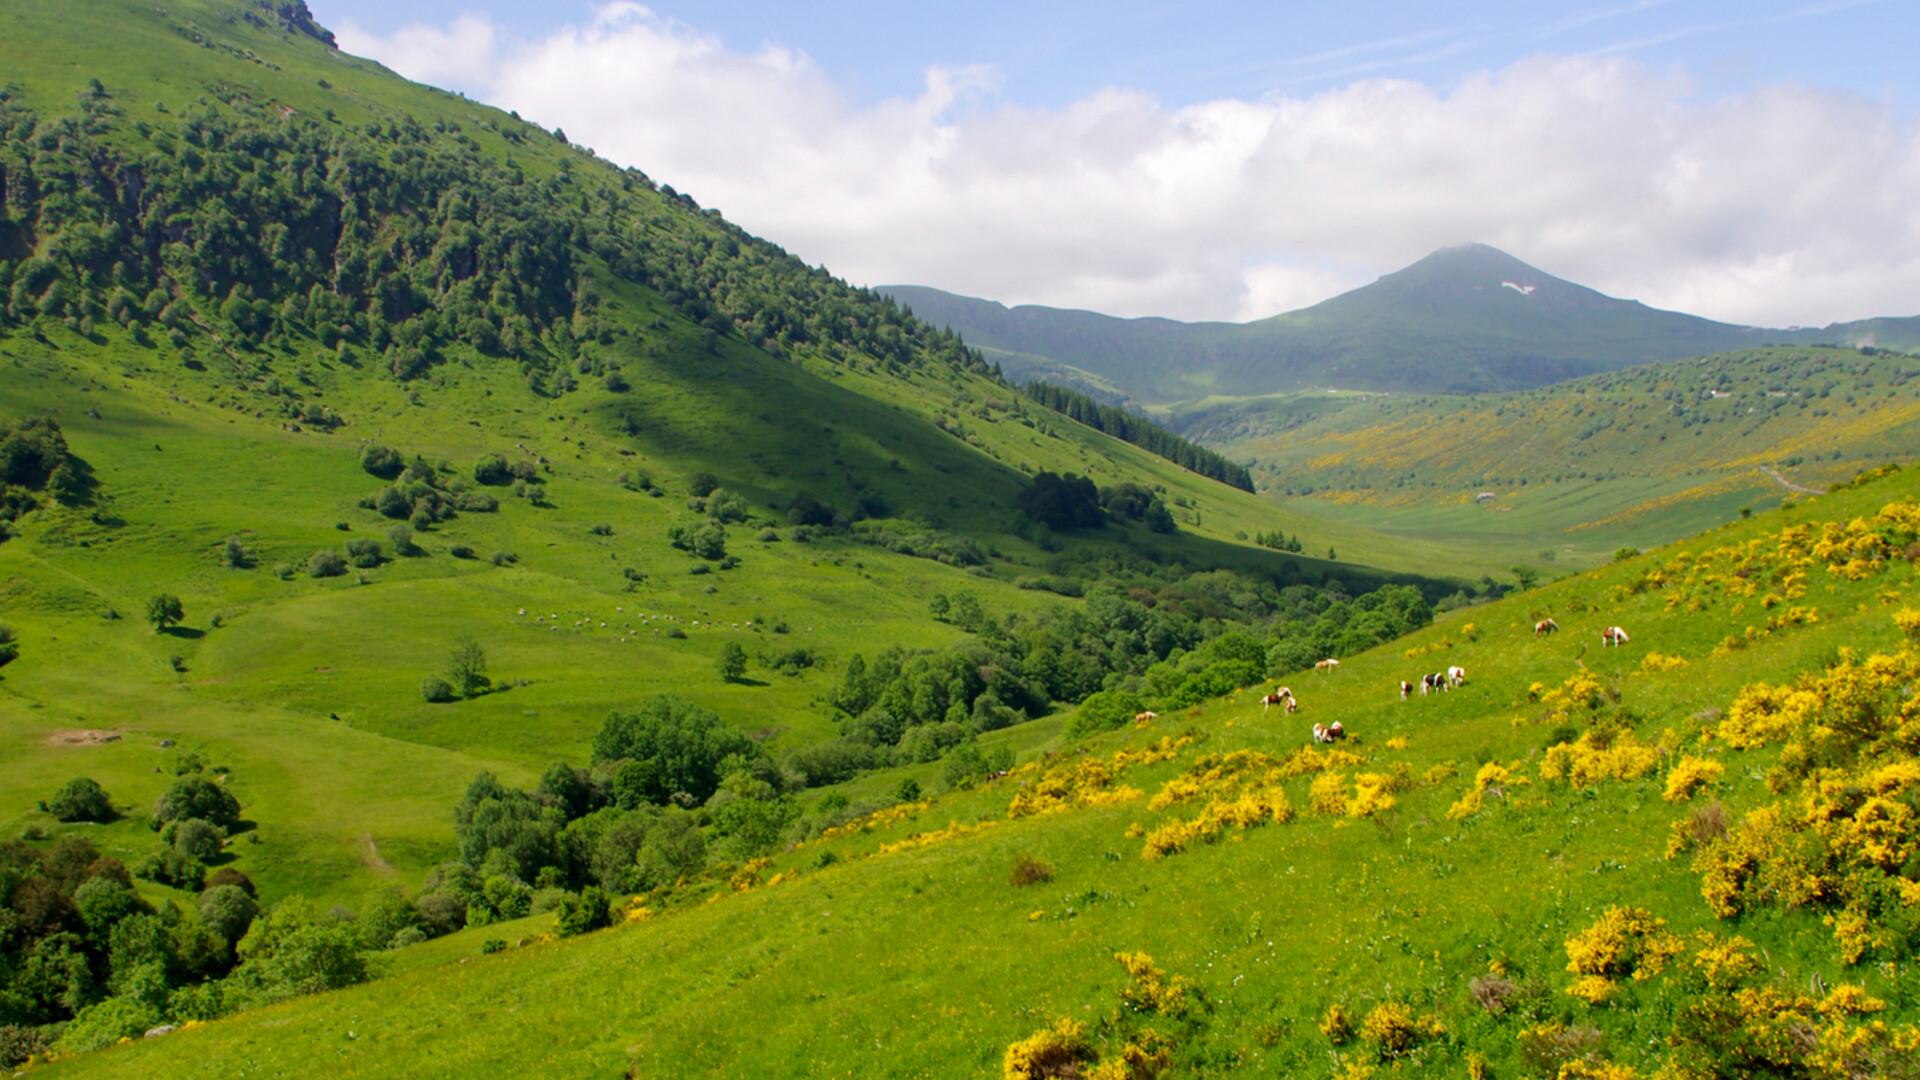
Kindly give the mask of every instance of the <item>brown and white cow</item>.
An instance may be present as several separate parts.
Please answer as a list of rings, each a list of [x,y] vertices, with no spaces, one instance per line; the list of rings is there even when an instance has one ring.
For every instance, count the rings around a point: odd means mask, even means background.
[[[1624,645],[1630,641],[1628,634],[1621,626],[1609,626],[1602,630],[1603,647]]]
[[[1535,624],[1534,631],[1537,639],[1558,631],[1560,626],[1551,618],[1544,618]]]
[[[1456,688],[1464,684],[1466,680],[1466,670],[1460,666],[1450,666],[1447,671],[1446,676],[1449,683]]]
[[[1289,705],[1288,711],[1294,711],[1292,706],[1293,696],[1290,688],[1282,686],[1275,691],[1262,697],[1263,711],[1274,705]]]
[[[1403,680],[1399,683],[1401,698],[1407,700],[1411,696],[1414,686],[1411,682]]]
[[[1136,714],[1135,719],[1135,723],[1144,723],[1149,722],[1158,718],[1158,714],[1152,711],[1143,711]]]
[[[1327,658],[1315,663],[1315,672],[1330,674],[1335,672],[1340,664],[1339,660],[1332,658]]]

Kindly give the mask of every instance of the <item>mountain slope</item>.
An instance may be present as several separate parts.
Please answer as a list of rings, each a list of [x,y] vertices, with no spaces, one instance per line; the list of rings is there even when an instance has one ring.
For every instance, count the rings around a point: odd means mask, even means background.
[[[1883,347],[1896,347],[1911,336],[1904,320],[1872,320],[1815,330],[1775,331],[1733,326],[1611,298],[1542,272],[1484,244],[1445,248],[1378,281],[1308,308],[1247,324],[1183,323],[1162,319],[1117,319],[1092,313],[1027,306],[1013,308],[906,285],[882,289],[930,321],[956,328],[1017,379],[1044,378],[1112,401],[1124,396],[1152,406],[1213,396],[1243,396],[1321,387],[1416,393],[1466,393],[1523,389],[1629,365],[1752,347],[1766,342],[1855,344],[1876,331]]]
[[[268,906],[296,897],[366,907],[460,859],[449,817],[477,773],[528,788],[556,761],[583,768],[609,712],[673,693],[749,737],[772,813],[787,814],[805,789],[844,781],[861,800],[892,801],[902,779],[936,788],[955,754],[1034,753],[1059,735],[1067,706],[1237,627],[1264,635],[1396,579],[1440,597],[1465,569],[1446,549],[1311,523],[1023,400],[958,339],[755,238],[634,170],[620,170],[522,120],[404,80],[332,49],[293,4],[25,2],[7,8],[0,148],[0,829],[36,838],[12,855],[84,840],[112,867],[137,871],[172,855],[147,818],[176,781],[217,775],[244,815],[202,868],[243,871]],[[889,715],[861,728],[835,702],[853,658],[891,652],[918,682]],[[1121,497],[1083,526],[1051,528],[1016,507],[1041,473],[1075,474]],[[98,981],[61,993],[0,997],[0,1026],[53,1024],[112,989]],[[81,775],[105,786],[116,820],[65,822],[37,806]],[[57,423],[70,476],[16,469],[15,428]],[[463,640],[483,651],[492,685],[463,696],[434,689]],[[198,885],[148,874],[134,884],[147,904],[196,909]],[[1285,556],[1243,541],[1274,529],[1305,537],[1307,552]],[[988,604],[1001,637],[933,615]],[[705,819],[716,873],[745,855]],[[88,972],[108,970],[105,928],[82,950]],[[1136,616],[1174,634],[1148,637],[1111,625]],[[181,614],[150,625],[141,615],[166,595]],[[20,939],[7,938],[0,982],[11,986]],[[1168,533],[1120,506],[1164,510]],[[1114,618],[1086,633],[1090,609]]]
[[[1697,531],[1736,512],[1823,488],[1913,444],[1920,421],[1920,365],[1912,356],[1875,350],[1777,346],[1622,369],[1527,391],[1484,395],[1297,394],[1199,403],[1162,421],[1236,459],[1251,460],[1258,485],[1290,506],[1325,518],[1490,550],[1500,548],[1548,573],[1565,564],[1593,565],[1621,546],[1650,547]]]

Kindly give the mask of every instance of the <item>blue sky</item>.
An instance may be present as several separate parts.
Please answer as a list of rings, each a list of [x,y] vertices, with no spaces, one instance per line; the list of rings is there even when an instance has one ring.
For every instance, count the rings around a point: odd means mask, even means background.
[[[1172,105],[1221,97],[1256,98],[1271,92],[1310,92],[1369,76],[1394,76],[1445,88],[1470,71],[1497,68],[1534,53],[1622,55],[1653,67],[1684,66],[1708,96],[1742,90],[1760,83],[1794,81],[1891,101],[1910,111],[1920,104],[1920,67],[1912,57],[1920,36],[1920,5],[1898,0],[1748,0],[1742,3],[1663,0],[1562,4],[1501,0],[1449,5],[1412,2],[1280,3],[1239,0],[1173,0],[1038,4],[996,0],[959,4],[842,3],[818,5],[727,0],[665,1],[646,5],[658,14],[718,35],[731,47],[748,50],[770,43],[804,50],[859,101],[913,93],[928,66],[991,63],[1003,71],[1003,94],[1026,104],[1055,108],[1108,84],[1147,90]],[[313,5],[323,22],[344,17],[377,34],[483,11],[498,25],[528,38],[592,17],[594,5],[582,1],[533,4],[490,0],[420,0],[402,5],[372,0],[321,0]]]
[[[349,50],[534,119],[721,208],[730,218],[861,284],[916,282],[995,299],[1187,318],[1253,318],[1308,304],[1391,271],[1447,242],[1491,242],[1546,270],[1614,293],[1732,321],[1781,325],[1920,311],[1920,70],[1906,53],[1920,37],[1920,5],[1907,0],[1647,0],[1568,5],[1492,0],[1481,4],[1175,2],[774,5],[743,0],[555,2],[314,0],[314,10]]]

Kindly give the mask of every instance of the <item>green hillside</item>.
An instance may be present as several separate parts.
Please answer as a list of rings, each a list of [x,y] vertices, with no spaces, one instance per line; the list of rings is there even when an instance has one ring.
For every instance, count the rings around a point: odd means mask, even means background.
[[[1252,461],[1257,486],[1289,507],[1330,520],[1507,553],[1548,573],[1602,561],[1620,546],[1647,547],[1691,534],[1748,508],[1769,506],[1800,489],[1821,490],[1873,463],[1903,454],[1920,432],[1919,360],[1883,350],[1777,346],[1632,368],[1522,392],[1488,395],[1304,394],[1204,401],[1162,418],[1164,423],[1235,460]]]
[[[1187,702],[1395,636],[1483,570],[1446,549],[1312,522],[1031,403],[960,340],[749,235],[637,171],[615,169],[558,135],[336,53],[298,5],[100,3],[12,5],[0,125],[0,897],[0,1055],[100,1045],[159,1021],[208,1017],[360,977],[362,949],[406,967],[446,943],[387,948],[566,904],[675,885],[688,903],[768,851],[919,791],[961,787],[1056,742],[1091,694],[1103,723],[1167,701]],[[641,717],[665,743],[602,744],[612,714]],[[602,816],[561,836],[559,806],[576,783]],[[674,845],[620,849],[653,822]],[[1247,539],[1280,531],[1304,549],[1280,554]],[[527,827],[498,845],[480,833]]]
[[[33,1076],[459,1076],[485,1069],[556,1077],[761,1074],[1118,1075],[1903,1076],[1920,1044],[1912,973],[1915,750],[1906,703],[1920,674],[1913,552],[1920,549],[1920,487],[1909,472],[1787,508],[1469,613],[1292,683],[1303,712],[1282,717],[1238,694],[1104,736],[970,789],[860,818],[742,872],[705,902],[639,897],[620,928],[556,943],[545,919],[457,936],[401,954],[393,977],[59,1063]],[[1459,690],[1401,700],[1395,681],[1452,664],[1467,672]],[[1341,747],[1303,745],[1306,724],[1338,721],[1349,735]],[[1604,648],[1598,631],[1613,624],[1632,630],[1624,647]],[[1532,624],[1550,615],[1562,629],[1543,638]]]

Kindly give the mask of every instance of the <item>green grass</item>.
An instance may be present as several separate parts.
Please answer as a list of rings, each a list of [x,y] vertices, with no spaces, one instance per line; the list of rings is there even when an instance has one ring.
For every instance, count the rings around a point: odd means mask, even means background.
[[[1685,861],[1662,858],[1670,824],[1691,808],[1662,801],[1660,775],[1578,791],[1540,781],[1512,792],[1522,800],[1458,822],[1445,816],[1482,759],[1507,762],[1525,776],[1549,734],[1525,699],[1529,683],[1556,684],[1583,666],[1614,688],[1640,737],[1697,730],[1703,710],[1726,708],[1740,685],[1822,665],[1843,644],[1863,653],[1895,647],[1892,607],[1917,598],[1910,563],[1852,584],[1816,572],[1809,595],[1823,621],[1714,658],[1712,647],[1753,619],[1720,602],[1699,613],[1671,610],[1658,590],[1609,601],[1610,590],[1674,555],[1762,536],[1790,521],[1844,519],[1920,492],[1920,482],[1904,477],[1743,524],[1466,613],[1345,663],[1336,675],[1293,678],[1304,712],[1285,718],[1242,700],[1216,702],[1090,743],[1094,755],[1188,729],[1206,738],[1171,762],[1131,768],[1120,779],[1150,794],[1203,753],[1292,750],[1309,722],[1343,721],[1370,767],[1456,765],[1460,775],[1402,793],[1393,812],[1367,820],[1308,814],[1305,779],[1287,782],[1299,820],[1244,832],[1156,861],[1125,833],[1195,808],[1154,813],[1144,799],[1007,821],[1007,801],[1031,773],[940,798],[914,819],[803,846],[774,862],[789,879],[578,940],[476,956],[484,930],[401,954],[394,977],[57,1065],[48,1076],[240,1075],[461,1076],[483,1067],[552,1077],[830,1073],[975,1076],[996,1071],[1003,1048],[1062,1015],[1095,1020],[1114,1009],[1124,977],[1111,954],[1144,949],[1165,969],[1204,986],[1213,1008],[1177,1058],[1188,1070],[1296,1073],[1323,1068],[1331,1049],[1313,1024],[1337,1000],[1359,1013],[1392,996],[1438,1012],[1448,1034],[1415,1062],[1419,1072],[1460,1073],[1468,1049],[1491,1049],[1497,1076],[1519,1069],[1513,1037],[1527,1021],[1480,1013],[1464,985],[1495,961],[1546,986],[1552,1012],[1602,1028],[1611,1057],[1647,1069],[1663,1051],[1648,1013],[1582,1007],[1564,995],[1564,939],[1612,903],[1645,906],[1680,931],[1738,932],[1764,947],[1789,984],[1858,982],[1895,1005],[1878,1020],[1913,1023],[1915,1002],[1896,967],[1841,965],[1817,913],[1761,913],[1732,924],[1713,918]],[[1761,778],[1770,752],[1727,752],[1723,800],[1734,814],[1771,799]],[[1465,689],[1401,702],[1394,681],[1448,663],[1468,669]],[[1030,852],[1056,868],[1052,882],[1021,889],[1006,880],[1015,858]],[[878,847],[955,821],[979,831],[888,855]],[[1641,674],[1649,650],[1689,659],[1681,672]],[[1602,651],[1597,629],[1616,622],[1633,629],[1632,645]],[[1564,632],[1536,641],[1530,624],[1539,612],[1555,613]],[[825,849],[842,861],[813,870]]]

